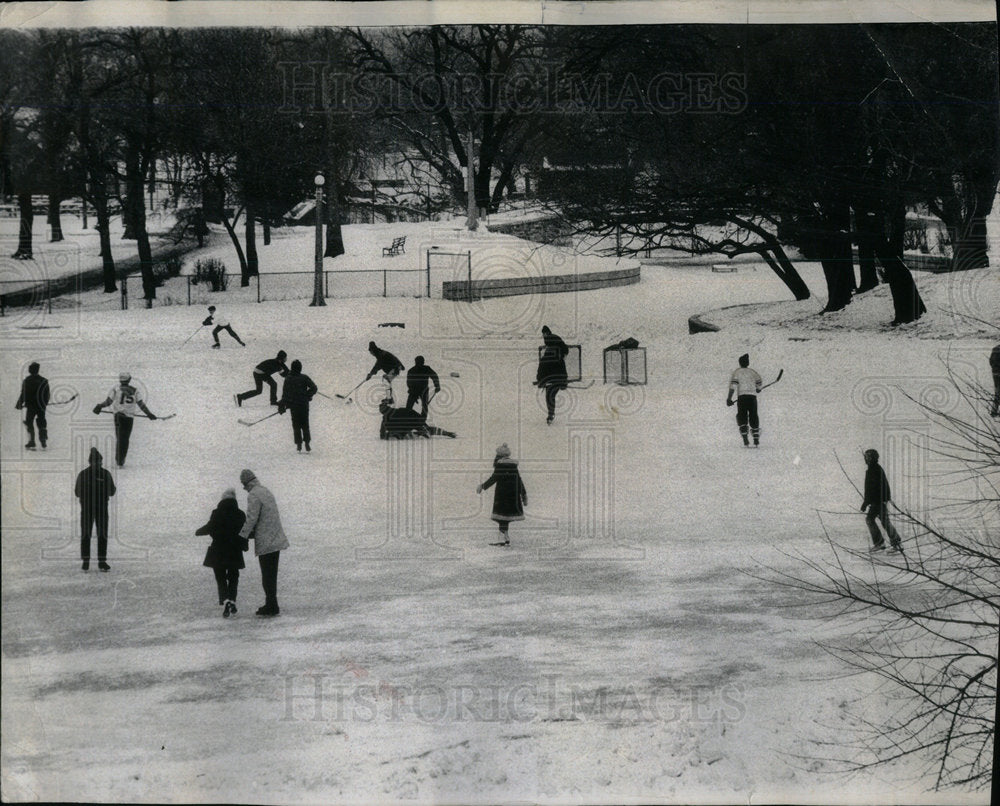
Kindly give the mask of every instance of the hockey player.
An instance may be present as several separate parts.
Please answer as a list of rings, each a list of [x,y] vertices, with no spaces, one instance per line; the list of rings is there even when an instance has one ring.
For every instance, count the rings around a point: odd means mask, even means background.
[[[277,385],[272,376],[276,373],[283,377],[288,376],[289,370],[285,363],[287,355],[284,351],[279,351],[275,358],[266,359],[258,364],[253,371],[253,378],[255,385],[255,389],[240,393],[234,396],[237,405],[241,406],[244,401],[261,394],[263,385],[267,384],[270,390],[270,405],[278,406],[277,391]]]
[[[407,381],[408,395],[405,408],[413,409],[416,402],[420,400],[423,414],[427,416],[429,401],[429,385],[433,383],[435,395],[440,391],[440,382],[437,374],[430,366],[425,364],[424,356],[416,356],[414,365],[407,373]]]
[[[48,380],[39,374],[40,366],[38,362],[32,362],[28,368],[28,375],[23,381],[20,395],[15,405],[16,410],[26,409],[26,414],[24,422],[30,438],[24,448],[31,450],[36,450],[34,425],[37,424],[39,442],[42,449],[46,449],[47,439],[47,432],[46,409],[50,399],[50,393]]]
[[[213,305],[208,307],[208,317],[202,322],[203,326],[215,325],[212,334],[214,340],[213,349],[220,349],[219,333],[225,330],[242,346],[246,346],[245,344],[232,328],[229,319],[225,315],[218,312],[217,308]]]
[[[114,420],[116,439],[116,463],[118,467],[124,466],[129,447],[130,436],[133,428],[133,419],[140,411],[151,420],[157,420],[156,416],[147,408],[140,392],[131,382],[131,375],[125,371],[119,374],[119,385],[111,389],[106,399],[94,407],[93,412],[98,415],[104,408],[111,406],[114,413]]]
[[[380,439],[403,439],[411,437],[429,438],[433,436],[443,436],[451,438],[457,438],[455,433],[428,424],[426,411],[418,413],[410,407],[402,408],[393,408],[389,400],[385,399],[380,403],[379,410],[382,415],[380,434]]]
[[[365,382],[381,371],[387,387],[386,397],[392,402],[394,400],[392,392],[392,382],[405,368],[401,361],[393,354],[379,348],[374,341],[370,341],[368,349],[375,358],[375,364],[366,376]]]
[[[96,527],[98,542],[98,566],[100,571],[106,572],[110,570],[107,560],[108,526],[109,522],[108,503],[110,497],[115,495],[116,489],[112,476],[102,465],[102,456],[96,447],[92,447],[89,454],[88,467],[78,474],[75,485],[75,495],[79,499],[81,508],[81,548],[82,570],[88,572],[90,563],[92,530]]]
[[[499,524],[499,541],[490,544],[497,546],[509,546],[509,522],[524,519],[523,506],[527,505],[526,491],[518,471],[517,462],[512,459],[509,447],[504,443],[497,448],[492,474],[489,479],[477,486],[477,494],[496,484],[491,518]]]
[[[569,351],[568,347],[560,337],[552,333],[548,326],[542,326],[542,332],[544,344],[536,375],[536,385],[545,389],[545,398],[547,410],[547,424],[551,424],[554,419],[557,393],[567,388],[568,384],[568,378],[565,363],[565,358]]]
[[[761,377],[756,371],[749,367],[749,354],[744,354],[738,358],[739,367],[732,373],[726,404],[728,407],[734,405],[733,394],[737,394],[737,422],[744,446],[749,447],[749,431],[752,435],[754,446],[759,446],[760,431],[757,404],[757,394],[761,391],[762,383]]]
[[[310,452],[309,404],[318,389],[314,382],[306,375],[302,373],[302,363],[298,360],[294,360],[283,385],[282,396],[281,400],[278,404],[278,410],[281,415],[288,409],[291,413],[291,419],[293,431],[293,438],[296,445],[297,451],[301,452],[304,443],[306,452]]]
[[[889,538],[891,546],[890,553],[902,552],[901,539],[888,519],[888,504],[891,499],[891,492],[885,473],[879,463],[879,455],[876,449],[867,449],[863,455],[867,468],[864,485],[864,498],[861,507],[863,513],[867,508],[866,523],[873,543],[871,551],[882,551],[885,547],[883,538],[876,524],[876,519],[880,520]]]

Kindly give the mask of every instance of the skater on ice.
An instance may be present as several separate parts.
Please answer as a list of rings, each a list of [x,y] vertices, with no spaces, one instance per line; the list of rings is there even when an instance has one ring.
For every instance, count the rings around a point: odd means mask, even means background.
[[[536,375],[536,386],[544,388],[547,411],[547,424],[551,424],[554,419],[557,395],[559,391],[567,389],[568,379],[565,363],[565,358],[569,351],[564,341],[557,335],[552,333],[548,326],[542,326],[542,332],[544,344],[541,354]]]
[[[217,310],[216,306],[208,306],[208,317],[203,321],[202,326],[214,325],[212,336],[214,340],[213,349],[220,349],[219,333],[226,331],[242,346],[247,346],[233,329],[228,318]]]
[[[442,436],[452,438],[457,438],[455,433],[428,424],[426,410],[420,413],[411,408],[393,408],[389,400],[385,399],[380,403],[379,410],[382,415],[380,427],[380,439],[403,439],[412,437],[423,438],[429,438],[433,436]]]
[[[902,552],[901,539],[889,520],[888,513],[888,504],[891,499],[890,487],[883,469],[879,463],[879,455],[876,449],[867,449],[863,455],[867,468],[864,485],[864,499],[860,509],[863,513],[867,508],[866,522],[873,544],[871,551],[881,551],[885,549],[885,543],[876,523],[876,519],[880,521],[890,541],[891,546],[890,553]]]
[[[283,350],[277,353],[276,357],[263,360],[253,369],[253,377],[255,389],[240,393],[235,396],[236,404],[241,407],[246,400],[260,395],[265,384],[270,388],[270,405],[278,406],[277,385],[272,376],[277,373],[282,377],[286,377],[290,371],[285,362],[287,355]]]
[[[762,389],[762,380],[760,375],[749,366],[749,354],[742,354],[738,360],[739,366],[732,374],[726,404],[730,407],[734,405],[733,396],[738,395],[735,403],[737,407],[736,418],[739,430],[744,446],[749,446],[749,435],[752,434],[754,446],[759,446],[760,432],[757,402],[757,395]]]
[[[88,572],[90,565],[92,532],[96,527],[98,547],[98,567],[100,571],[106,572],[110,570],[107,560],[108,531],[109,521],[108,505],[110,497],[115,496],[116,488],[110,472],[102,466],[103,457],[96,447],[92,447],[89,452],[88,467],[78,474],[75,485],[75,496],[79,499],[81,508],[81,548],[82,570]]]
[[[265,595],[265,604],[256,611],[256,615],[268,617],[278,615],[280,611],[277,598],[277,581],[280,552],[290,546],[283,530],[276,502],[271,492],[261,485],[251,470],[245,469],[240,472],[240,481],[248,496],[246,520],[238,535],[243,539],[254,539],[255,551],[261,570],[262,585]]]
[[[230,488],[223,492],[221,500],[211,514],[209,521],[195,532],[196,536],[208,535],[212,538],[202,565],[213,569],[217,587],[219,606],[223,608],[222,617],[227,618],[238,613],[236,604],[240,572],[245,566],[243,552],[248,550],[248,542],[239,536],[247,517],[239,507],[234,489]]]
[[[301,452],[304,443],[306,452],[310,452],[310,442],[311,438],[309,422],[309,405],[318,388],[308,375],[301,373],[302,366],[300,360],[294,360],[283,385],[282,397],[278,405],[278,413],[283,415],[286,410],[290,411],[293,436],[297,451]]]
[[[47,379],[39,374],[40,366],[38,362],[32,362],[28,368],[28,376],[23,380],[20,395],[15,405],[16,410],[25,409],[24,424],[28,432],[29,439],[25,446],[27,450],[36,450],[35,433],[35,426],[37,426],[39,443],[42,449],[46,449],[47,443],[47,432],[46,409],[50,400],[49,384]]]
[[[417,355],[414,360],[414,365],[407,373],[406,381],[407,381],[408,394],[405,409],[413,409],[418,399],[421,403],[421,410],[426,417],[428,412],[430,383],[433,383],[435,396],[440,390],[440,382],[437,374],[425,361],[424,357]]]
[[[477,486],[477,494],[481,494],[483,490],[496,485],[491,518],[499,524],[499,540],[490,545],[501,546],[509,546],[509,522],[524,520],[523,507],[527,505],[527,494],[519,473],[517,462],[511,458],[511,452],[507,444],[503,443],[497,448],[493,466],[493,474],[484,482]]]
[[[991,411],[991,416],[996,417],[1000,416],[1000,343],[991,350],[989,361],[994,385],[994,393]]]
[[[405,368],[401,361],[393,354],[379,348],[374,341],[370,341],[368,349],[375,358],[375,364],[366,376],[365,381],[373,377],[379,372],[383,372],[383,379],[387,387],[386,396],[391,401],[395,400],[392,393],[392,382]]]
[[[116,463],[118,467],[123,467],[128,452],[134,417],[138,416],[140,411],[150,420],[158,419],[147,407],[138,388],[131,383],[131,376],[127,371],[119,374],[119,385],[111,389],[106,399],[101,403],[96,405],[93,410],[95,414],[100,414],[104,408],[111,406],[114,418],[116,441]]]

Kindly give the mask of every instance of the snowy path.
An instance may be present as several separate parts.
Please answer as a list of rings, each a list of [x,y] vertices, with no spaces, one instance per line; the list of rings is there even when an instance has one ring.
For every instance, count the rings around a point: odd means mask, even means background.
[[[945,375],[939,359],[952,344],[900,335],[733,327],[715,335],[687,336],[687,316],[737,302],[785,299],[780,283],[764,272],[715,275],[704,269],[645,271],[640,286],[580,294],[494,300],[472,306],[413,299],[330,300],[323,310],[298,302],[228,307],[234,326],[250,346],[209,350],[207,332],[181,347],[203,314],[198,307],[46,316],[47,330],[25,331],[5,322],[3,367],[3,787],[11,798],[321,802],[348,800],[815,800],[968,802],[968,796],[927,795],[911,769],[884,770],[844,782],[823,763],[795,760],[810,740],[848,737],[841,704],[863,694],[871,681],[851,679],[814,642],[844,628],[788,590],[755,578],[769,568],[795,571],[794,552],[817,557],[825,543],[816,509],[853,512],[860,502],[837,465],[836,449],[856,484],[864,474],[857,448],[883,444],[887,420],[858,406],[858,380],[892,378],[911,390]],[[375,380],[349,405],[318,398],[312,406],[313,455],[295,455],[287,416],[247,429],[236,418],[269,410],[259,397],[240,412],[230,396],[247,387],[254,363],[284,348],[328,395],[349,390],[369,370],[369,338],[411,363],[418,352],[440,373],[445,390],[433,408],[437,424],[457,432],[460,439],[386,445],[377,439]],[[249,555],[235,619],[220,619],[210,570],[200,566],[207,540],[192,536],[243,467],[251,467],[276,496],[292,547],[281,556],[278,620],[254,619],[261,598],[259,570]],[[154,413],[179,412],[171,422],[137,422],[127,468],[118,471],[109,575],[79,572],[72,480],[93,437],[108,440],[110,421],[89,412],[126,366],[145,386]],[[551,428],[531,381],[540,325],[584,346],[584,375],[599,376],[601,347],[632,335],[649,349],[649,386],[570,392]],[[80,391],[80,405],[69,415],[50,415],[51,451],[22,454],[14,383],[32,358],[59,389]],[[502,440],[510,443],[529,491],[528,520],[512,525],[510,549],[491,548],[490,494],[474,494]],[[743,450],[724,394],[736,357],[747,349],[767,382],[783,367],[783,381],[762,395],[763,448]],[[860,515],[824,521],[837,538],[868,541]],[[986,340],[970,338],[954,348],[985,356]],[[385,321],[406,321],[406,330],[376,328]],[[901,420],[916,416],[895,396]]]

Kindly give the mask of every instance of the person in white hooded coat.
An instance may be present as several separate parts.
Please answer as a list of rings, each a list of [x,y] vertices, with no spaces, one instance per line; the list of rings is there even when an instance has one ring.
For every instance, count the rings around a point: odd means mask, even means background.
[[[246,520],[239,534],[241,538],[254,540],[255,552],[261,569],[262,583],[265,595],[265,604],[255,612],[260,616],[274,616],[280,613],[277,598],[277,577],[280,552],[289,547],[289,542],[283,530],[277,506],[273,494],[258,481],[252,470],[245,469],[240,472],[240,481],[247,494]]]

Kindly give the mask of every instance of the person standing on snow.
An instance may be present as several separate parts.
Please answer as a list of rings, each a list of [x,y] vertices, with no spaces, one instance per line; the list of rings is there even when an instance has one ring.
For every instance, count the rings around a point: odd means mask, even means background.
[[[116,463],[118,467],[123,467],[128,452],[134,417],[141,411],[151,420],[157,420],[156,416],[147,408],[137,387],[131,383],[131,375],[125,371],[119,374],[119,385],[111,389],[106,399],[94,407],[93,412],[98,415],[104,408],[111,406],[113,410],[116,439]]]
[[[437,374],[430,366],[425,364],[424,356],[415,356],[414,365],[407,373],[408,396],[405,407],[407,409],[413,409],[416,402],[420,400],[424,416],[428,415],[429,395],[429,385],[433,383],[435,395],[440,391],[440,382]]]
[[[26,414],[24,422],[30,438],[25,446],[27,450],[36,450],[34,425],[37,424],[39,442],[42,449],[46,450],[47,440],[47,432],[46,409],[50,399],[50,393],[48,380],[39,374],[40,366],[38,362],[32,362],[28,368],[28,376],[23,380],[20,395],[15,405],[16,410],[26,409]]]
[[[109,498],[115,495],[116,489],[112,476],[102,465],[102,455],[96,447],[92,447],[89,454],[88,467],[78,474],[75,485],[75,496],[79,499],[81,508],[81,548],[82,570],[88,572],[90,564],[92,532],[96,526],[98,542],[98,566],[100,571],[105,572],[110,570],[107,560],[108,528],[109,522],[108,504]]]
[[[726,404],[728,407],[734,405],[733,394],[737,395],[737,412],[736,419],[744,445],[749,447],[748,431],[752,433],[754,447],[759,446],[760,430],[757,403],[757,394],[761,391],[762,383],[761,377],[756,371],[749,367],[749,354],[744,354],[738,358],[739,367],[732,373]]]
[[[282,398],[278,405],[279,414],[283,414],[288,409],[291,413],[291,419],[293,431],[293,438],[297,449],[300,453],[304,442],[306,452],[310,452],[309,404],[318,389],[314,382],[306,375],[301,372],[302,366],[300,360],[294,360],[283,385]]]
[[[214,340],[213,349],[220,349],[219,333],[225,330],[242,346],[247,346],[240,338],[233,329],[228,318],[217,310],[216,306],[208,306],[208,317],[202,322],[203,326],[215,325],[212,334]]]
[[[253,378],[255,385],[255,389],[234,395],[237,405],[241,407],[244,401],[261,394],[264,384],[267,384],[270,390],[270,405],[278,406],[277,391],[277,385],[272,376],[276,373],[285,378],[288,374],[289,370],[285,363],[287,355],[284,351],[278,351],[276,358],[266,359],[256,365],[253,371]]]
[[[375,363],[365,378],[365,382],[381,371],[383,375],[383,379],[387,386],[387,393],[385,397],[392,403],[394,399],[392,392],[392,382],[405,368],[401,361],[393,354],[379,348],[374,341],[369,341],[369,351],[376,359]]]
[[[509,536],[508,531],[510,522],[524,519],[523,507],[527,504],[527,494],[518,471],[517,462],[512,459],[509,447],[504,443],[497,448],[492,474],[489,479],[477,486],[477,494],[481,494],[483,490],[496,485],[491,518],[499,524],[499,540],[489,545],[502,546],[509,546]]]
[[[882,551],[885,547],[883,538],[876,524],[876,519],[880,520],[891,543],[891,552],[902,552],[901,539],[891,524],[888,517],[888,504],[891,499],[890,487],[883,469],[879,463],[879,455],[876,449],[867,449],[863,454],[867,467],[864,485],[864,499],[860,509],[863,513],[867,508],[866,522],[873,544],[871,551]]]
[[[222,614],[225,619],[237,613],[236,602],[240,572],[245,566],[243,554],[248,548],[246,541],[240,538],[240,532],[246,520],[246,516],[237,504],[235,489],[225,490],[220,501],[211,514],[209,521],[195,532],[196,536],[210,535],[212,539],[202,565],[213,569],[217,586],[219,606],[224,608]]]
[[[547,410],[547,424],[551,424],[554,419],[557,393],[568,388],[568,378],[565,363],[565,358],[569,351],[568,347],[560,337],[552,333],[548,326],[542,326],[542,332],[544,345],[539,362],[536,377],[536,385],[545,389],[545,398]]]
[[[240,474],[240,481],[248,496],[246,520],[239,533],[239,538],[255,540],[255,550],[261,570],[262,585],[265,595],[265,604],[256,611],[256,615],[268,617],[278,615],[280,611],[277,598],[277,580],[280,552],[290,546],[283,529],[274,496],[268,489],[262,486],[250,469],[243,469]]]

